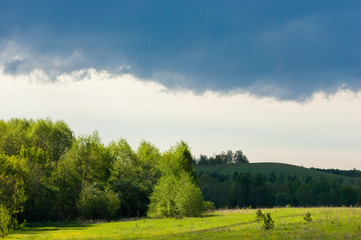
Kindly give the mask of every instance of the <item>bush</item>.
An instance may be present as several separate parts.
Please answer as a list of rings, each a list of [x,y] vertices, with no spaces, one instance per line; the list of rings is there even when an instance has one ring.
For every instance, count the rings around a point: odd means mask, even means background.
[[[205,209],[205,203],[201,192],[198,186],[193,182],[193,178],[187,173],[184,172],[177,176],[173,174],[166,175],[160,178],[157,184],[154,188],[154,191],[150,197],[150,203],[148,213],[147,215],[150,217],[185,217],[183,216],[192,217],[201,216]]]
[[[12,219],[10,212],[4,205],[0,204],[0,233],[2,238],[4,238],[8,233],[11,229],[11,225]]]
[[[90,185],[84,187],[80,194],[79,200],[77,204],[77,207],[81,218],[86,219],[110,219],[114,218],[116,212],[120,205],[120,201],[115,193],[108,189],[102,190],[98,189],[95,185]]]
[[[215,208],[215,204],[213,202],[209,201],[205,201],[204,204],[204,210],[214,210]]]

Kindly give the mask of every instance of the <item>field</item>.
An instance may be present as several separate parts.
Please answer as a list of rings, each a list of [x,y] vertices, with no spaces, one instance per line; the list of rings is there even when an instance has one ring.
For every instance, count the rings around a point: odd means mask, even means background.
[[[47,223],[29,224],[22,229],[17,230],[11,233],[6,239],[361,239],[361,209],[357,208],[276,208],[272,209],[263,209],[262,212],[270,212],[275,224],[274,229],[270,230],[263,229],[262,222],[255,222],[256,213],[256,209],[220,210],[208,213],[203,218],[163,219],[151,219],[145,218],[129,219],[124,221],[105,223]],[[312,221],[308,222],[304,220],[305,213],[311,212]]]
[[[357,188],[361,188],[361,179],[356,177],[350,177],[337,175],[329,173],[322,172],[307,168],[288,164],[278,163],[251,163],[247,164],[222,164],[201,166],[197,165],[195,169],[198,174],[202,172],[213,173],[217,173],[230,176],[231,179],[234,172],[245,173],[249,173],[253,174],[260,173],[268,177],[273,171],[279,178],[282,174],[285,179],[296,176],[303,182],[310,177],[315,180],[323,177],[329,180],[338,180],[342,179],[343,185],[349,185]]]

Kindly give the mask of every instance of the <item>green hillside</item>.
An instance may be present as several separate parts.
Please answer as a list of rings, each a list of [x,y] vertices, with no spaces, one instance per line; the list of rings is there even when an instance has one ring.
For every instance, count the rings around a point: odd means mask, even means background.
[[[277,178],[277,179],[284,178],[285,181],[290,177],[296,176],[301,182],[305,182],[309,179],[318,180],[323,177],[329,180],[334,180],[341,184],[345,186],[350,186],[354,187],[361,188],[361,178],[354,177],[350,177],[342,176],[334,174],[322,172],[316,170],[298,166],[288,164],[278,163],[249,163],[245,164],[228,164],[206,165],[199,165],[195,166],[196,173],[200,176],[202,172],[210,174],[216,173],[227,176],[231,179],[235,172],[242,173],[246,173],[255,174],[259,173],[266,177],[267,182],[271,173],[274,172]]]

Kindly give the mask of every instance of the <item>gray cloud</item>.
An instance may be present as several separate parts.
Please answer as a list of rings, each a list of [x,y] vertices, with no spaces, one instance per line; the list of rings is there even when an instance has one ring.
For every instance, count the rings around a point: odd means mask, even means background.
[[[45,1],[37,6],[21,1],[16,4],[0,4],[0,59],[0,63],[8,74],[28,73],[37,68],[41,69],[51,76],[86,68],[103,69],[113,73],[130,73],[140,78],[158,81],[172,89],[187,88],[200,93],[209,89],[223,92],[248,91],[257,96],[272,96],[277,98],[298,100],[307,98],[317,91],[332,93],[341,88],[347,88],[356,91],[361,90],[361,46],[359,42],[361,35],[361,5],[358,1],[317,3],[313,1],[292,2],[279,0],[275,1],[230,1],[226,3],[215,1],[196,2],[192,1],[153,3],[141,1],[137,4],[132,1],[112,1],[105,3],[96,0],[91,4],[81,1],[73,2],[67,1],[50,4]],[[14,11],[18,14],[6,14]]]

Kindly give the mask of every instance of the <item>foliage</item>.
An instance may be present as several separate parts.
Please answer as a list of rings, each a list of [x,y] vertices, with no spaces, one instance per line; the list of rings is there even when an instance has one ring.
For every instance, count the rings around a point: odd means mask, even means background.
[[[214,201],[216,208],[228,208],[247,207],[251,205],[255,208],[261,208],[277,206],[303,206],[303,207],[324,205],[327,206],[349,206],[356,205],[360,202],[361,192],[361,187],[355,178],[343,177],[339,176],[290,165],[272,163],[250,163],[252,164],[234,165],[220,165],[196,166],[199,178],[199,186],[203,193],[205,201]],[[349,181],[354,179],[355,183]]]
[[[97,132],[75,138],[71,129],[62,121],[53,121],[49,118],[36,120],[14,119],[6,121],[0,120],[0,201],[9,211],[12,218],[12,226],[16,225],[18,220],[42,221],[67,220],[80,218],[85,219],[109,219],[122,217],[143,216],[147,213],[149,207],[151,194],[161,177],[172,176],[177,180],[178,187],[172,198],[176,205],[176,214],[180,216],[193,216],[198,215],[207,207],[211,207],[211,203],[205,204],[201,192],[197,186],[197,177],[194,169],[192,155],[187,144],[181,141],[162,154],[153,144],[142,140],[135,152],[124,138],[107,145],[103,144]]]
[[[24,180],[27,174],[27,170],[25,164],[25,160],[14,156],[10,157],[0,153],[0,170],[1,168],[0,177],[0,204],[4,206],[8,210],[12,220],[11,225],[16,227],[17,221],[16,216],[21,213],[23,209],[23,205],[26,200],[26,195],[24,189]]]
[[[113,219],[120,204],[118,197],[115,193],[108,189],[101,190],[97,186],[93,185],[83,187],[79,199],[77,203],[78,210],[81,218],[86,219]]]
[[[274,221],[271,216],[271,212],[270,214],[269,212],[265,214],[263,218],[263,228],[267,230],[273,229],[274,227]]]
[[[6,234],[7,235],[10,230],[11,232],[12,227],[11,222],[12,224],[12,218],[9,210],[2,204],[0,204],[0,233],[2,238],[4,238]]]
[[[199,216],[203,213],[205,205],[202,194],[200,190],[193,181],[191,176],[187,172],[183,172],[178,175],[173,174],[165,175],[160,178],[156,186],[155,185],[154,191],[150,197],[150,201],[149,210],[147,215],[150,217],[180,217],[189,216],[187,217]]]
[[[85,136],[80,136],[73,144],[72,148],[68,150],[60,161],[66,162],[71,165],[73,169],[77,172],[83,180],[90,183],[97,182],[106,182],[110,175],[110,169],[112,162],[112,157],[109,150],[102,144],[98,133],[94,131],[91,135]]]
[[[317,171],[318,171],[330,173],[342,176],[355,177],[361,178],[361,171],[354,168],[355,169],[349,170],[331,169],[326,169],[314,168],[310,168]]]
[[[181,141],[167,151],[163,154],[160,163],[160,168],[162,172],[163,175],[169,174],[173,174],[177,175],[181,173],[179,172],[185,171],[191,175],[194,179],[194,181],[197,177],[194,169],[192,156],[188,146],[184,141]]]
[[[29,136],[30,141],[32,146],[38,149],[42,149],[49,156],[50,160],[55,162],[59,160],[61,156],[66,150],[70,149],[74,140],[73,132],[64,121],[58,121],[54,122],[49,118],[46,119],[39,119],[32,124],[31,130]]]
[[[209,201],[204,201],[204,210],[210,211],[215,210],[215,204],[213,202]]]
[[[290,195],[284,192],[280,193],[279,192],[276,196],[275,204],[273,205],[280,207],[284,207],[288,205],[292,205],[293,203],[293,201]]]
[[[208,157],[204,155],[201,154],[199,158],[194,161],[199,165],[206,165],[225,164],[240,164],[249,163],[248,159],[241,150],[237,150],[234,154],[231,150],[226,151],[228,152],[223,152],[212,157]]]
[[[144,141],[141,143],[138,149],[138,154],[134,151],[125,139],[121,139],[117,142],[112,142],[109,147],[113,161],[108,182],[112,190],[118,195],[120,202],[120,207],[117,214],[124,217],[145,215],[149,201],[149,197],[158,178],[159,172],[156,166],[160,156],[159,150],[151,144]]]

